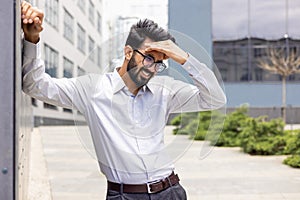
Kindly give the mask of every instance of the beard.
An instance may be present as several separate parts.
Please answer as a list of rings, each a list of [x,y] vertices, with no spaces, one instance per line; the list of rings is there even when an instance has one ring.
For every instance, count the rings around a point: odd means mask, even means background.
[[[139,88],[147,84],[149,81],[154,75],[154,73],[149,70],[144,66],[140,68],[138,67],[137,66],[136,62],[133,55],[129,61],[127,67],[127,71],[130,77],[137,87],[138,88]]]

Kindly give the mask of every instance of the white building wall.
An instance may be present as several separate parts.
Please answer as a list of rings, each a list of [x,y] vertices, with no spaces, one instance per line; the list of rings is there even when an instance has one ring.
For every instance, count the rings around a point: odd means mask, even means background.
[[[97,13],[98,11],[102,17],[103,13],[102,0],[89,0],[85,0],[85,12],[84,14],[77,4],[79,0],[58,0],[58,29],[54,29],[45,19],[43,25],[44,29],[41,35],[41,45],[43,58],[45,58],[44,45],[45,43],[58,52],[58,62],[57,77],[62,78],[64,69],[63,58],[65,57],[73,62],[73,77],[78,76],[78,66],[87,73],[99,73],[104,64],[104,60],[101,61],[101,66],[97,66],[97,46],[101,47],[102,41],[102,31],[99,33],[97,29]],[[78,114],[76,110],[72,112],[74,113],[66,112],[61,108],[54,109],[44,108],[44,102],[36,101],[37,106],[34,106],[33,112],[35,117],[41,118],[41,124],[43,124],[42,118],[48,118],[67,120],[73,120],[74,118],[77,120],[84,121],[83,116]],[[64,8],[73,16],[73,42],[71,42],[64,37]],[[77,45],[77,22],[85,29],[85,54],[78,50]],[[89,47],[89,36],[94,40],[95,54],[95,59],[93,63],[88,57],[92,53],[88,51]],[[45,11],[45,4],[46,0],[31,0],[30,2],[35,6]],[[89,1],[91,1],[94,5],[94,23],[93,25],[89,19]],[[101,58],[106,57],[101,54]]]
[[[164,28],[168,28],[168,0],[132,0],[128,1],[120,0],[106,0],[103,2],[104,18],[104,29],[103,34],[104,41],[109,44],[111,50],[107,51],[108,55],[106,56],[111,60],[111,64],[114,66],[120,65],[123,60],[123,48],[125,44],[125,41],[129,32],[131,25],[135,24],[139,19],[143,19],[147,18],[155,21],[160,26]]]

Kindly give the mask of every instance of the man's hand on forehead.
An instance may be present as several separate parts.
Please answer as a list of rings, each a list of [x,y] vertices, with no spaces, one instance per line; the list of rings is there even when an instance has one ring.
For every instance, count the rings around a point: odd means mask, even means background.
[[[152,51],[156,51],[164,54],[164,59],[172,58],[174,61],[180,64],[184,64],[186,61],[188,57],[188,54],[175,44],[173,41],[169,40],[164,40],[166,41],[150,42],[144,44],[145,48],[145,52],[148,53]]]
[[[159,51],[153,50],[148,51],[144,50],[145,52],[145,54],[149,55],[155,59],[156,60],[160,60],[160,61],[168,59],[170,57],[165,56],[167,55]]]

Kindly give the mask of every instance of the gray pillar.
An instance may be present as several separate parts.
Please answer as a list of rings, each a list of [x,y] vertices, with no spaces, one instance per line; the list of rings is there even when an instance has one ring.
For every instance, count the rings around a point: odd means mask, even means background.
[[[213,69],[212,56],[212,7],[211,0],[189,0],[185,1],[175,0],[169,0],[169,26],[170,32],[176,39],[176,41],[183,50],[187,51],[209,67]],[[170,60],[169,64],[171,66],[167,73],[171,76],[175,77],[179,79],[187,82],[194,83],[184,69],[176,63]]]
[[[1,29],[0,46],[0,97],[1,101],[0,106],[0,200],[19,200],[26,199],[27,195],[29,150],[29,140],[30,132],[32,129],[32,111],[30,98],[23,94],[21,88],[21,36],[20,13],[20,0],[2,0],[0,8],[0,25]]]
[[[209,56],[212,56],[212,5],[211,0],[189,0],[185,1],[173,0],[169,0],[169,28],[183,33],[194,39],[197,42],[207,51]]]
[[[1,2],[0,11],[0,25],[1,29],[0,46],[0,59],[1,63],[0,67],[1,71],[0,76],[0,97],[1,101],[0,108],[0,156],[0,167],[1,171],[0,176],[0,199],[11,200],[15,199],[15,147],[15,143],[16,139],[15,134],[15,102],[15,54],[15,2],[11,0],[5,0]]]

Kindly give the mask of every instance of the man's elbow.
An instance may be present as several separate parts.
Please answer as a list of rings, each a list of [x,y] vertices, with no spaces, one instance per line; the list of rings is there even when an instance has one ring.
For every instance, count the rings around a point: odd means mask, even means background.
[[[23,81],[22,87],[22,91],[26,94],[30,96],[32,96],[33,91],[34,93],[35,84],[27,84],[24,82]]]
[[[30,96],[31,90],[25,87],[22,87],[22,91],[26,94]]]
[[[227,103],[227,98],[225,94],[223,93],[221,100],[222,107],[226,105]]]
[[[216,97],[214,100],[214,103],[212,105],[211,110],[214,110],[219,109],[226,106],[227,102],[227,98],[225,94],[223,92],[221,96],[220,94],[217,99]]]
[[[220,108],[226,106],[227,102],[227,98],[224,92],[223,91],[221,96],[220,94],[220,97],[218,101],[219,103],[218,104],[218,108]]]

